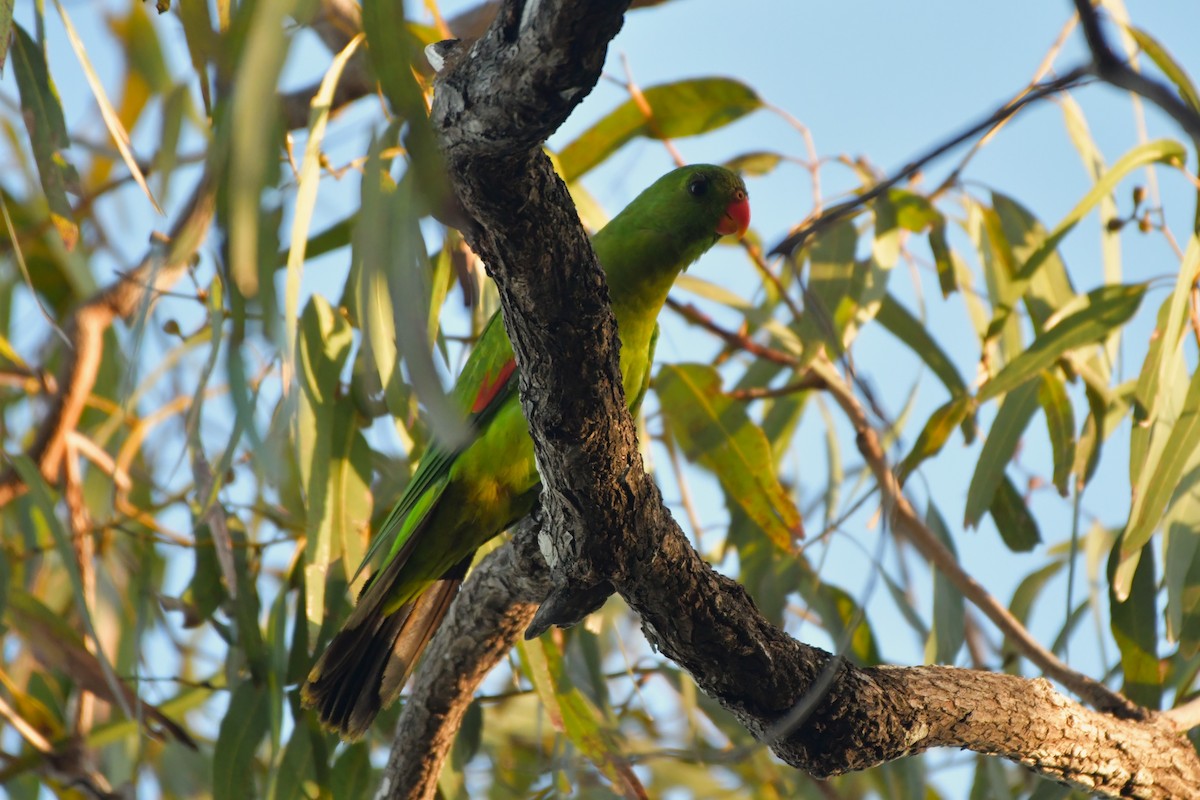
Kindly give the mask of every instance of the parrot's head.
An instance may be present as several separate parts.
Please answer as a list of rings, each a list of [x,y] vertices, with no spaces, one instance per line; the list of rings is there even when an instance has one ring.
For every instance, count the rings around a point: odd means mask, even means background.
[[[736,173],[719,166],[700,164],[679,168],[661,178],[650,190],[662,189],[666,207],[661,213],[696,238],[719,237],[729,235],[744,236],[750,224],[750,210],[747,191],[743,180]]]
[[[601,231],[594,240],[609,277],[610,286],[621,282],[626,271],[640,280],[651,274],[661,274],[673,281],[679,272],[698,259],[724,236],[745,234],[751,221],[747,189],[740,176],[720,166],[699,164],[682,167],[665,174],[647,188]]]

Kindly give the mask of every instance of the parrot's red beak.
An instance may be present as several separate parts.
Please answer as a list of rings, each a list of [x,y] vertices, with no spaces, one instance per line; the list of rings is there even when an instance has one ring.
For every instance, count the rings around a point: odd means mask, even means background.
[[[743,191],[739,191],[735,200],[728,205],[716,228],[716,232],[722,236],[734,234],[740,239],[745,235],[750,223],[750,208],[747,196]]]

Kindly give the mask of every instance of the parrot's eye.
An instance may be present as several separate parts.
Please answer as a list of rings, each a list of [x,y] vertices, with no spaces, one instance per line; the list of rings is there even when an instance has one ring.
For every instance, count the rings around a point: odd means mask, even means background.
[[[688,185],[688,190],[693,196],[700,197],[704,195],[707,191],[709,186],[709,182],[707,178],[703,176],[697,176],[692,179]]]

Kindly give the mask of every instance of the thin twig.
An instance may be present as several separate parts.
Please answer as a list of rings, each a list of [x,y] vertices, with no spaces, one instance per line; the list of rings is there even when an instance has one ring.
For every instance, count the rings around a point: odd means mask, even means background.
[[[1059,78],[1039,85],[1024,95],[1009,102],[983,120],[935,147],[906,165],[891,177],[876,184],[870,189],[846,201],[829,208],[786,237],[770,251],[768,255],[790,255],[812,235],[851,215],[892,188],[918,172],[928,164],[982,132],[1009,118],[1025,106],[1049,96],[1081,84],[1091,73],[1090,67],[1077,67]]]

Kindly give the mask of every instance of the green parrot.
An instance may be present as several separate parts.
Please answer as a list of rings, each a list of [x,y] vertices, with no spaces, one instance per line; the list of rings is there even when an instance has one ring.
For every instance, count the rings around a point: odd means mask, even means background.
[[[361,738],[379,711],[399,695],[421,652],[443,618],[479,546],[530,512],[540,488],[532,441],[519,403],[512,347],[498,313],[487,323],[450,396],[466,415],[473,437],[454,451],[431,444],[396,505],[382,525],[363,564],[384,553],[351,614],[312,669],[302,690],[302,701],[317,712],[323,724],[347,739]],[[659,313],[677,276],[725,235],[745,235],[751,213],[743,180],[731,171],[709,164],[676,169],[656,181],[592,238],[593,247],[606,276],[621,343],[620,364],[625,393],[635,412],[648,385]]]

